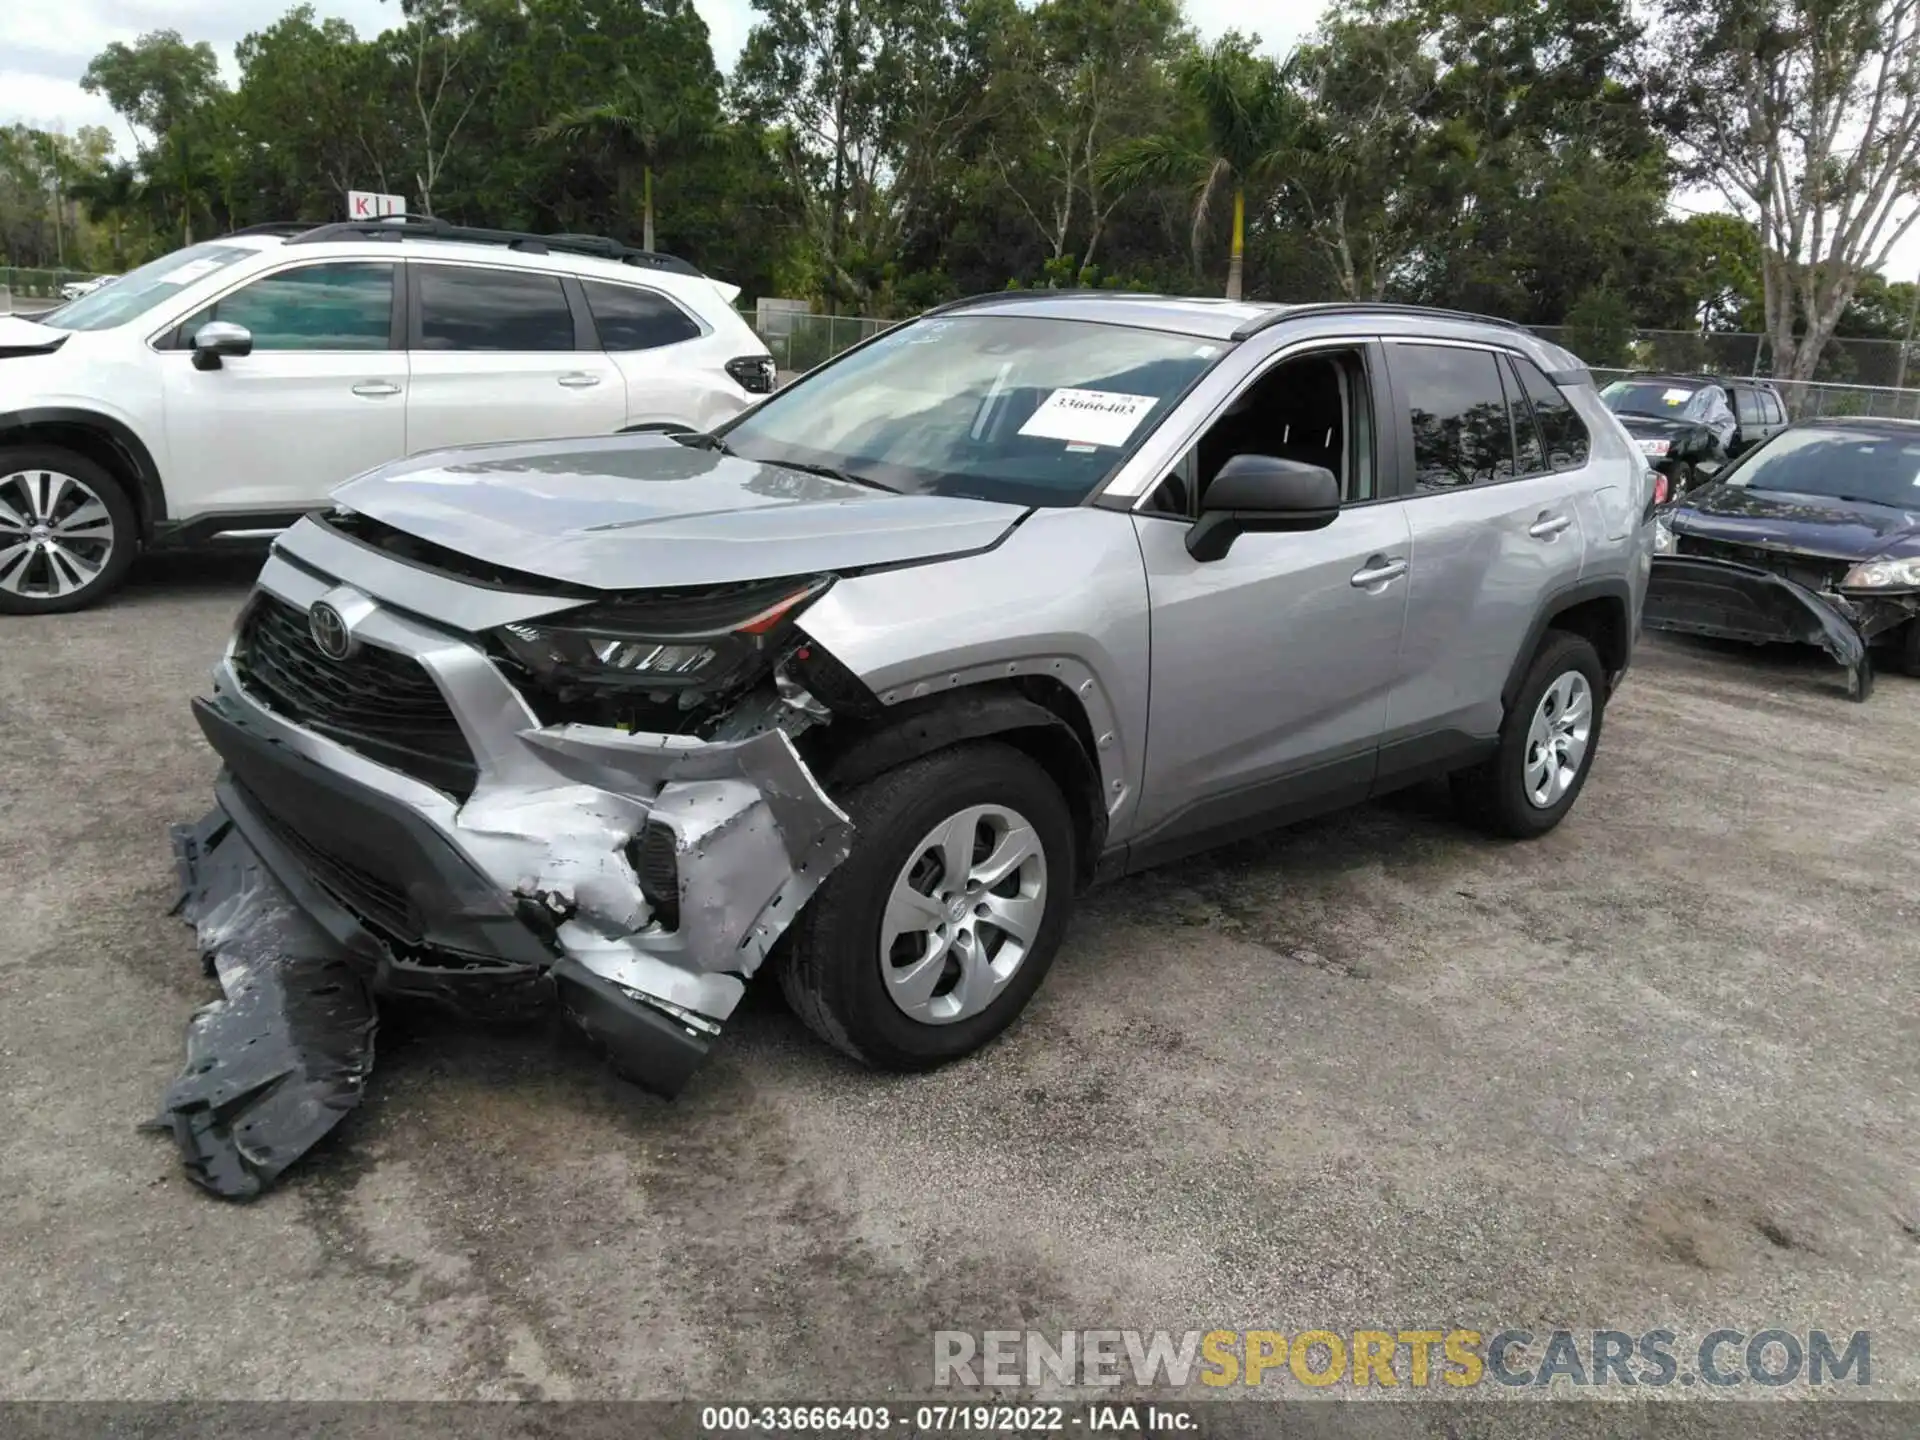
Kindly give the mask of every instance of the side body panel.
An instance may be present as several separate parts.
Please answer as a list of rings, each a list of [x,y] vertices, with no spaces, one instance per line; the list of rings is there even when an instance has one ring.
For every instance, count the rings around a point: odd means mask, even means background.
[[[1110,844],[1124,841],[1132,827],[1146,749],[1150,643],[1147,584],[1133,521],[1124,515],[1088,507],[1037,510],[990,550],[929,564],[882,570],[842,580],[800,617],[799,625],[889,705],[987,681],[1040,677],[1063,684],[1083,707],[1093,735],[1106,803]]]

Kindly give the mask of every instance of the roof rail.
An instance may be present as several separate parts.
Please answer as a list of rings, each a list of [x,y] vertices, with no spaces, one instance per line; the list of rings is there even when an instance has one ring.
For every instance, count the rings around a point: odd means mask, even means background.
[[[305,229],[289,238],[288,244],[320,243],[352,239],[394,241],[419,239],[499,245],[531,255],[558,252],[590,256],[699,278],[703,273],[689,262],[667,254],[630,247],[608,237],[573,234],[548,235],[454,225],[434,217],[405,216],[369,221],[332,222]]]
[[[251,225],[231,231],[221,238],[234,238],[252,236],[273,236],[290,237],[301,234],[315,227],[316,222],[306,221],[276,221]]]
[[[1061,299],[1101,299],[1164,300],[1178,298],[1144,292],[1106,289],[1082,288],[1044,289],[1037,288],[988,292],[944,302],[921,313],[921,317],[1006,302]]]
[[[1495,326],[1532,334],[1525,324],[1497,317],[1451,309],[1384,302],[1322,302],[1278,306],[1270,313],[1249,321],[1236,329],[1231,338],[1237,341],[1244,340],[1283,320],[1306,314],[1398,315],[1413,317],[1440,318]]]

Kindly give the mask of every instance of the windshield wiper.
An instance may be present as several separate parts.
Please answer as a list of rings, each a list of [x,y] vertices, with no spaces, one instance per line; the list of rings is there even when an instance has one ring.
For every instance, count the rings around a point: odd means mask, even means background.
[[[826,465],[790,460],[768,462],[781,467],[889,493],[900,493],[891,487],[873,479],[845,470]]]

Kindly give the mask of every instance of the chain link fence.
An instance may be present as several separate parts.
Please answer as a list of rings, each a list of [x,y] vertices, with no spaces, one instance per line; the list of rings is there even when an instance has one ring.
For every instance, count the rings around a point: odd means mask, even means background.
[[[874,317],[822,315],[786,310],[744,312],[750,324],[754,324],[772,355],[778,370],[797,374],[813,368],[899,321]]]

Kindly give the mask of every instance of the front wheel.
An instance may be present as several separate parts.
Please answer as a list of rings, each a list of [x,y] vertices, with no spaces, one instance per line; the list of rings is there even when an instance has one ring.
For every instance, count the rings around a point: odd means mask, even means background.
[[[57,447],[32,445],[0,449],[0,613],[25,614],[71,612],[98,602],[119,585],[131,563],[137,543],[137,519],[127,495],[110,474],[86,457]]]
[[[856,827],[853,852],[821,888],[795,925],[778,975],[793,1011],[820,1037],[854,1058],[884,1070],[928,1069],[974,1051],[999,1034],[1024,1008],[1049,970],[1071,911],[1077,858],[1073,820],[1061,792],[1040,766],[1012,746],[984,741],[935,752],[881,775],[841,799]]]
[[[1598,748],[1606,694],[1604,673],[1597,651],[1583,636],[1552,630],[1540,648],[1503,723],[1496,754],[1483,765],[1452,777],[1456,800],[1468,816],[1495,834],[1530,839],[1551,830],[1565,817],[1583,787]]]

